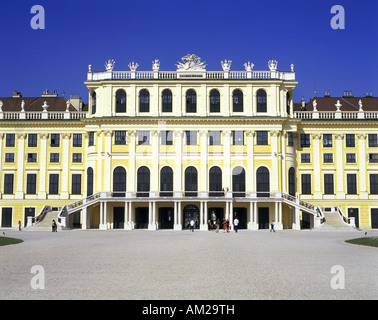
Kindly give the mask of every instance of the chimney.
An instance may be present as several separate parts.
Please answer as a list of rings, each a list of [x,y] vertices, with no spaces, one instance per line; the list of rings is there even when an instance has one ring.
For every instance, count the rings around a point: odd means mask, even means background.
[[[12,96],[14,98],[21,98],[22,96],[21,92],[15,91],[14,92]]]
[[[301,104],[301,111],[305,111],[306,109],[306,105],[304,97],[302,97]]]
[[[42,97],[58,97],[57,91],[55,89],[54,93],[50,94],[48,89],[46,89],[41,96]]]
[[[77,111],[82,111],[83,105],[82,99],[81,99],[80,95],[76,94],[71,94],[69,102],[74,106]]]
[[[329,91],[325,91],[324,97],[326,98],[330,98],[331,97]]]

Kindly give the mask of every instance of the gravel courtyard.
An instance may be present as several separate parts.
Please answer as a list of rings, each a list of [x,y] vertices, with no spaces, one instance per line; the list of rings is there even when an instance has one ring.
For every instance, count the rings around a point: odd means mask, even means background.
[[[107,231],[91,230],[84,231],[80,230],[64,231],[55,233],[38,231],[16,231],[2,230],[7,236],[23,239],[24,243],[0,247],[0,299],[139,299],[157,300],[204,299],[219,300],[240,299],[378,299],[378,248],[346,244],[343,240],[364,237],[364,232],[294,231],[288,230],[271,233],[266,229],[254,232],[241,230],[237,233],[173,231],[111,230]],[[343,266],[345,273],[345,289],[332,289],[331,280],[335,275],[330,269],[336,265]],[[45,277],[45,289],[32,289],[31,282],[36,273],[31,272],[34,265],[43,266]],[[378,231],[368,231],[369,235],[378,235]]]

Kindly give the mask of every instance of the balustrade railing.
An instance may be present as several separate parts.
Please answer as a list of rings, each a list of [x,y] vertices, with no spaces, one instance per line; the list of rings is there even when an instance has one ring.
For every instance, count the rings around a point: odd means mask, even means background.
[[[378,111],[294,111],[294,118],[303,119],[378,119]]]

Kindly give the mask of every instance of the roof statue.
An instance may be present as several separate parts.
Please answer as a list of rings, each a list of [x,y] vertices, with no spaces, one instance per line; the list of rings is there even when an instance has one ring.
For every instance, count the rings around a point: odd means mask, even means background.
[[[313,111],[316,111],[314,112],[318,111],[316,107],[317,107],[317,103],[315,99],[313,102]]]
[[[337,109],[337,111],[340,111],[340,107],[343,105],[340,103],[340,100],[337,100],[337,103],[335,105]]]
[[[254,64],[249,61],[248,62],[244,64],[245,69],[247,72],[251,72],[253,70]]]
[[[277,69],[278,61],[276,60],[269,60],[268,62],[268,66],[271,72],[272,71],[277,71]]]
[[[106,71],[113,71],[114,65],[115,65],[115,61],[113,59],[109,59],[106,63],[105,61],[105,65]]]
[[[128,67],[129,67],[131,71],[136,71],[137,67],[138,69],[139,64],[137,63],[131,62],[133,63],[129,63]]]
[[[223,61],[221,61],[221,66],[222,64],[223,71],[228,72],[230,69],[232,61],[230,60],[227,61],[226,59]]]
[[[206,62],[201,62],[201,58],[193,54],[189,54],[185,56],[180,59],[185,63],[178,62],[176,65],[179,71],[193,70],[204,70],[206,66],[204,63]]]
[[[359,110],[360,112],[363,111],[363,105],[361,99],[359,101]]]
[[[154,72],[155,72],[159,71],[160,65],[160,61],[158,59],[154,59],[156,60],[152,61],[152,68]]]

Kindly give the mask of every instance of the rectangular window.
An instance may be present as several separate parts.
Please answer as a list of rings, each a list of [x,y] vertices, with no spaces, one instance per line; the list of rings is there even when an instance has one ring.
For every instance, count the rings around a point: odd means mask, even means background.
[[[333,145],[332,134],[323,134],[323,147],[332,147]]]
[[[162,131],[161,134],[161,144],[164,145],[173,145],[173,132],[171,131]]]
[[[370,194],[378,194],[378,174],[371,174],[369,175],[370,181]]]
[[[9,147],[15,147],[15,134],[6,134],[6,145],[4,146]]]
[[[219,131],[210,131],[209,134],[209,145],[221,145],[221,132]]]
[[[357,181],[356,174],[347,174],[347,194],[357,194]]]
[[[126,131],[115,131],[114,138],[115,136],[114,144],[117,145],[126,145]]]
[[[28,134],[28,147],[37,147],[38,135],[36,134]]]
[[[334,175],[332,174],[324,174],[324,194],[334,194]]]
[[[50,153],[50,163],[59,163],[60,154],[58,153]]]
[[[346,147],[355,147],[355,134],[346,134]]]
[[[14,153],[5,153],[5,162],[8,163],[14,163],[15,159],[14,161]]]
[[[36,163],[37,161],[37,153],[28,153],[27,156],[27,162],[30,163]]]
[[[259,145],[268,145],[268,132],[266,131],[257,131],[256,134],[256,144]]]
[[[333,163],[333,153],[323,153],[323,163]]]
[[[292,132],[288,132],[288,146],[293,146],[294,144],[293,134]]]
[[[88,146],[94,146],[94,132],[89,132],[88,135]]]
[[[233,143],[233,145],[244,145],[244,131],[232,131]]]
[[[73,147],[82,147],[82,134],[73,134],[73,140],[72,138],[73,143]]]
[[[36,194],[36,185],[37,175],[35,174],[27,174],[27,188],[26,193],[29,194]]]
[[[150,132],[148,131],[138,131],[138,145],[150,145]]]
[[[82,153],[73,153],[72,156],[72,162],[77,163],[81,163],[82,161]]]
[[[50,147],[59,147],[60,145],[60,134],[51,134],[50,141]]]
[[[356,157],[355,153],[346,153],[346,162],[349,163],[356,163]]]
[[[369,163],[378,163],[378,153],[369,153]]]
[[[185,132],[186,136],[186,145],[197,145],[197,131],[187,131]]]
[[[7,208],[3,207],[2,209],[1,226],[2,227],[12,227],[12,208]]]
[[[302,194],[311,194],[311,174],[301,174],[301,188]]]
[[[310,134],[301,134],[300,137],[300,145],[302,148],[306,148],[311,146],[310,139]]]
[[[311,154],[309,153],[301,153],[301,163],[311,163]]]
[[[72,181],[71,190],[71,194],[81,194],[81,174],[72,174]]]
[[[371,147],[378,147],[377,134],[368,134],[368,146]]]
[[[13,194],[14,175],[15,174],[4,174],[4,194]]]
[[[49,174],[49,194],[58,194],[59,192],[59,174]]]

